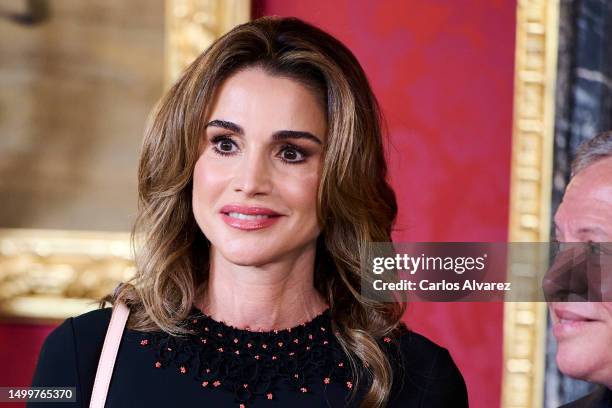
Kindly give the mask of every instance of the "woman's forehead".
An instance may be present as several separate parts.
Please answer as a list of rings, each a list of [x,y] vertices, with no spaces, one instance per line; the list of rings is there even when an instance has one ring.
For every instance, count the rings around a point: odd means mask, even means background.
[[[312,90],[297,81],[287,77],[271,75],[259,68],[250,68],[238,72],[225,80],[221,85],[216,93],[207,123],[212,120],[223,120],[238,124],[246,130],[253,128],[259,129],[267,127],[281,127],[285,130],[297,130],[311,132],[322,138],[325,134],[326,126],[325,112],[318,99]]]

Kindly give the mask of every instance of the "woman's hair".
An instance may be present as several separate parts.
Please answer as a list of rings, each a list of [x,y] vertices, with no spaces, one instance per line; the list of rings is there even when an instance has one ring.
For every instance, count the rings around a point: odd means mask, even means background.
[[[395,194],[386,181],[386,169],[381,128],[383,123],[379,108],[365,74],[354,55],[340,42],[325,32],[296,18],[276,18],[264,17],[238,26],[217,40],[191,64],[158,104],[152,114],[145,133],[139,165],[139,213],[132,232],[132,243],[136,251],[136,275],[100,303],[122,301],[132,309],[127,328],[145,331],[162,330],[174,335],[183,335],[186,329],[179,324],[189,315],[200,289],[207,284],[210,243],[196,224],[192,208],[192,176],[213,95],[224,80],[241,69],[257,67],[271,75],[291,78],[309,87],[320,99],[327,115],[328,131],[324,147],[322,170],[317,199],[317,217],[322,231],[317,240],[314,283],[329,304],[335,336],[349,357],[356,382],[355,391],[360,380],[367,385],[362,407],[384,406],[389,397],[393,379],[391,362],[382,348],[381,339],[402,327],[401,318],[406,307],[404,302],[387,303],[365,298],[360,292],[363,278],[360,265],[370,242],[391,241],[391,230],[397,211]]]

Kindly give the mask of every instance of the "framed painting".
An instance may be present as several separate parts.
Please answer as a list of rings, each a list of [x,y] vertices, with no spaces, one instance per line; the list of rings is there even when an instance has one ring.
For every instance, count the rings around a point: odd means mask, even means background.
[[[130,242],[130,230],[136,214],[138,153],[147,116],[164,90],[195,57],[220,35],[250,18],[250,0],[144,0],[120,2],[66,0],[58,3],[42,0],[37,2],[15,1],[7,3],[1,11],[3,30],[8,33],[3,42],[2,84],[0,132],[0,233],[0,314],[6,319],[57,321],[96,308],[96,299],[110,292],[117,283],[130,277],[134,272]]]

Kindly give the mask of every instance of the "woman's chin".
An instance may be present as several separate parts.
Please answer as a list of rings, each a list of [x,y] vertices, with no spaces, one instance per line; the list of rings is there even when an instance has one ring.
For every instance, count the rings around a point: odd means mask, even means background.
[[[272,262],[273,260],[278,258],[278,254],[276,254],[267,247],[262,247],[261,245],[251,246],[243,243],[242,245],[233,245],[223,246],[222,248],[218,248],[220,254],[229,262],[235,265],[246,266],[257,266]]]

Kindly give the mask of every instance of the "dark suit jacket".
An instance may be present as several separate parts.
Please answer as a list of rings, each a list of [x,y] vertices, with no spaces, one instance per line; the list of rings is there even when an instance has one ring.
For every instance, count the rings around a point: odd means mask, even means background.
[[[568,404],[564,405],[559,408],[612,408],[612,390],[608,389],[604,387],[600,387],[600,388],[593,392],[579,399]]]

